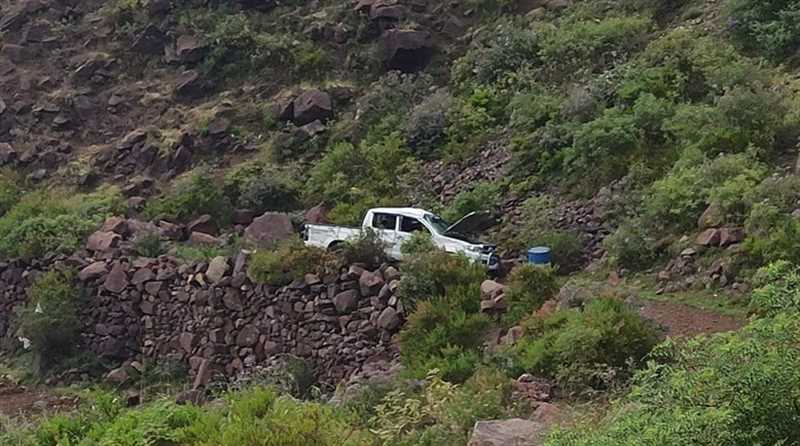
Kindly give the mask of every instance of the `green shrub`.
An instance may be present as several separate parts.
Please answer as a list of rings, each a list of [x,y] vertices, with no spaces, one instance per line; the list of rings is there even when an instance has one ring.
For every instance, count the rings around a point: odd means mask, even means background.
[[[487,317],[479,313],[480,298],[478,288],[474,285],[461,285],[457,282],[453,282],[454,288],[449,290],[447,294],[433,299],[418,303],[400,334],[401,358],[408,374],[418,379],[423,377],[433,370],[439,370],[443,379],[452,382],[463,382],[473,374],[481,360],[480,350],[490,323]]]
[[[648,229],[641,220],[637,219],[623,222],[617,230],[605,238],[604,242],[604,246],[607,250],[612,264],[634,271],[640,271],[651,267],[657,256],[654,247],[655,242],[648,233]]]
[[[277,395],[272,389],[256,388],[248,391],[229,396],[223,409],[204,411],[195,423],[181,431],[181,444],[200,446],[230,446],[256,444],[267,446],[299,446],[313,444],[323,446],[365,446],[370,444],[371,434],[353,427],[353,420],[350,415],[325,404],[298,401],[288,397]]]
[[[248,275],[253,282],[277,286],[287,285],[293,281],[303,279],[307,273],[322,274],[333,270],[337,263],[334,255],[322,249],[307,246],[298,239],[290,239],[279,244],[274,250],[259,250],[250,257],[248,268]]]
[[[509,104],[510,111],[510,124],[513,128],[523,130],[529,130],[538,128],[550,121],[557,118],[564,102],[562,98],[542,87],[534,87],[523,92],[516,94],[511,100]]]
[[[744,330],[707,337],[699,337],[684,343],[667,342],[654,351],[647,367],[636,374],[635,385],[628,395],[615,404],[610,415],[600,424],[580,425],[570,430],[557,432],[546,441],[546,446],[669,446],[702,445],[730,446],[792,444],[800,442],[800,429],[797,425],[800,378],[796,371],[800,363],[800,323],[794,315],[778,315],[778,317],[753,321]]]
[[[800,262],[800,252],[796,249],[800,241],[800,221],[773,205],[761,202],[753,206],[745,223],[747,237],[744,244],[744,249],[750,256],[750,261],[761,265],[780,260],[787,260],[795,263]]]
[[[140,256],[154,258],[164,254],[165,250],[159,234],[158,232],[152,232],[143,234],[137,236],[134,243],[134,247],[136,251]]]
[[[486,85],[496,84],[534,67],[540,62],[539,53],[539,36],[533,31],[522,25],[509,22],[501,22],[495,27],[480,35],[476,45],[454,64],[453,71],[453,78],[460,86],[465,87],[474,83]]]
[[[800,2],[793,0],[727,0],[726,4],[728,16],[732,24],[732,34],[738,44],[746,50],[756,50],[764,52],[767,56],[777,62],[781,61],[784,57],[793,53],[800,42],[800,25],[796,19],[800,11]]]
[[[452,106],[453,99],[447,91],[440,90],[425,99],[412,110],[405,125],[406,142],[412,153],[419,158],[426,159],[432,158],[438,154],[438,150],[447,140],[446,130],[448,126],[447,113]]]
[[[688,150],[667,175],[653,184],[645,201],[645,217],[649,220],[661,222],[666,226],[686,229],[695,225],[699,217],[708,204],[713,203],[734,219],[741,219],[741,214],[746,210],[745,195],[766,177],[766,168],[751,156],[744,154],[723,155],[710,159],[694,150]]]
[[[105,188],[90,194],[75,194],[61,189],[36,191],[21,196],[19,201],[0,218],[0,254],[9,257],[23,257],[30,258],[42,256],[49,252],[71,253],[84,244],[84,238],[108,217],[121,213],[124,207],[122,198],[117,188]]]
[[[389,205],[397,201],[402,192],[401,187],[397,180],[408,161],[409,157],[398,132],[394,132],[373,143],[364,140],[358,145],[347,143],[338,143],[311,169],[310,176],[305,187],[305,202],[315,202],[324,201],[337,204],[328,218],[337,217],[337,224],[347,219],[351,224],[360,221],[365,204],[379,203],[383,205]]]
[[[400,249],[402,256],[410,256],[421,255],[435,251],[437,248],[433,241],[430,233],[426,231],[417,231],[401,243]]]
[[[630,157],[640,149],[642,140],[641,130],[637,127],[633,116],[617,108],[607,109],[596,119],[580,126],[575,133],[573,145],[564,152],[564,168],[569,175],[580,183],[593,188],[599,187],[625,175]],[[586,174],[591,171],[591,175]]]
[[[77,351],[79,340],[81,325],[78,313],[78,300],[80,291],[73,285],[73,274],[65,272],[50,271],[37,278],[30,290],[30,301],[19,316],[19,328],[23,336],[31,341],[31,346],[37,357],[39,364],[39,373],[47,373],[52,371],[52,366]]]
[[[618,60],[624,60],[628,54],[642,46],[646,42],[651,25],[650,19],[640,17],[611,17],[597,20],[565,20],[557,27],[547,28],[542,32],[540,57],[554,78],[560,79],[564,76],[573,76],[583,70],[589,73],[602,71]]]
[[[430,95],[431,87],[435,85],[433,78],[427,74],[404,74],[397,71],[392,71],[385,74],[366,88],[364,93],[357,101],[357,108],[359,112],[359,119],[358,123],[359,129],[363,132],[372,128],[389,115],[403,116],[417,104]]]
[[[445,252],[440,249],[407,258],[403,265],[403,274],[397,294],[409,310],[414,308],[416,302],[428,300],[441,296],[447,295],[449,291],[455,287],[472,287],[477,290],[486,276],[485,267],[472,262],[464,256]]]
[[[627,103],[632,103],[642,94],[651,94],[658,98],[663,98],[681,102],[691,102],[708,101],[737,85],[744,85],[763,80],[767,77],[764,70],[759,68],[757,63],[743,57],[730,45],[715,37],[704,35],[689,27],[678,27],[653,40],[635,60],[621,68],[621,78],[614,88],[618,97]]]
[[[13,208],[13,207],[20,199],[23,194],[22,186],[24,185],[22,178],[17,173],[12,170],[7,168],[0,169],[0,217]]]
[[[784,126],[784,121],[788,111],[784,99],[780,93],[755,84],[746,86],[734,86],[717,99],[715,104],[681,104],[676,107],[674,115],[664,121],[663,127],[682,147],[693,147],[711,156],[721,153],[730,153],[743,152],[752,146],[768,154],[773,154],[777,135]],[[775,110],[774,114],[765,115],[756,111],[765,109]]]
[[[175,181],[168,190],[156,199],[148,202],[143,212],[150,219],[165,219],[173,221],[186,221],[204,214],[208,214],[217,222],[223,226],[230,222],[231,207],[221,188],[210,178],[211,174],[206,170],[192,172],[183,176]]]
[[[750,310],[757,315],[770,317],[782,312],[789,311],[794,312],[800,309],[800,269],[788,261],[779,260],[759,269],[753,278],[754,284],[758,287],[752,291],[750,302]]]
[[[482,86],[474,88],[471,94],[451,108],[447,116],[448,126],[446,132],[448,142],[444,150],[446,156],[454,160],[462,160],[474,155],[480,143],[484,141],[493,128],[505,120],[505,111],[508,98],[497,89]]]
[[[623,303],[613,299],[602,298],[590,301],[582,311],[561,310],[549,315],[532,317],[522,323],[526,333],[510,351],[514,372],[527,372],[556,379],[562,387],[569,391],[578,391],[586,388],[603,389],[610,385],[604,377],[610,372],[622,379],[631,361],[641,361],[656,343],[657,337],[654,328]]]
[[[103,444],[125,446],[156,445],[215,446],[235,446],[259,444],[265,446],[301,446],[313,444],[323,446],[366,446],[374,444],[372,434],[356,427],[355,419],[348,413],[324,404],[299,401],[287,396],[280,396],[271,388],[255,387],[249,390],[224,394],[224,404],[206,406],[178,405],[171,401],[159,400],[140,407],[128,409],[123,408],[118,397],[111,395],[95,400],[76,414],[55,416],[33,429],[33,442],[23,444],[48,445],[65,444],[88,445]]]
[[[529,264],[523,264],[514,268],[511,272],[508,279],[508,290],[504,297],[507,304],[507,310],[503,317],[504,326],[510,326],[514,325],[537,310],[547,301],[554,298],[560,289],[553,269],[539,267]]]
[[[300,199],[300,186],[294,178],[291,172],[258,163],[245,163],[226,173],[224,184],[225,195],[236,207],[253,210],[257,212],[274,211],[288,211],[298,208]]]
[[[202,67],[204,71],[220,79],[239,78],[258,72],[269,72],[275,75],[287,75],[286,67],[291,67],[289,73],[308,78],[318,76],[328,65],[326,54],[318,47],[293,32],[290,26],[282,23],[277,26],[273,20],[263,20],[264,15],[238,12],[227,6],[216,8],[198,8],[186,9],[179,17],[180,26],[192,30],[195,34],[203,35],[210,46],[204,57]]]
[[[386,261],[386,245],[383,241],[378,233],[370,228],[366,228],[361,231],[357,237],[347,240],[341,248],[341,254],[347,264],[359,263],[365,265],[369,268],[374,268]]]
[[[463,191],[456,195],[451,204],[442,212],[442,217],[446,220],[454,223],[468,214],[474,212],[494,212],[499,208],[500,194],[500,189],[495,183],[484,182],[476,184],[471,190]]]
[[[486,419],[496,419],[505,414],[504,407],[508,402],[510,394],[510,384],[507,378],[495,371],[485,369],[481,369],[461,387],[442,380],[438,373],[432,373],[427,376],[422,390],[415,392],[403,389],[397,389],[387,394],[376,408],[375,414],[370,420],[371,429],[376,435],[382,444],[402,446],[462,446],[468,441],[468,437],[476,421]]]

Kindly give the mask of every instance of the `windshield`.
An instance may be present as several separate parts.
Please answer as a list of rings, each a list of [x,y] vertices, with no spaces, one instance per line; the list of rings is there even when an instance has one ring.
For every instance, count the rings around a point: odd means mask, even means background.
[[[432,214],[425,214],[424,218],[433,228],[436,233],[440,234],[445,234],[451,225],[439,216]]]

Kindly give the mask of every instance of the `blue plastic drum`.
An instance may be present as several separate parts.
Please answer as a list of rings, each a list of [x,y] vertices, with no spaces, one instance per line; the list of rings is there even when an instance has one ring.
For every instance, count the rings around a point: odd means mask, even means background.
[[[528,262],[537,265],[549,265],[551,262],[551,249],[547,247],[535,247],[528,250]]]

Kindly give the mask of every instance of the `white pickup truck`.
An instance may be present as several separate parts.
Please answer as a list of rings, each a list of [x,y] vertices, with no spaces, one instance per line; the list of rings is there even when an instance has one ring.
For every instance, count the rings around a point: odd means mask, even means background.
[[[473,234],[486,229],[494,223],[494,218],[488,213],[471,213],[452,225],[447,223],[440,217],[423,209],[411,208],[373,208],[366,213],[361,228],[356,228],[327,225],[309,224],[305,226],[303,234],[306,245],[329,249],[334,249],[341,244],[360,235],[362,230],[368,228],[377,233],[386,246],[386,252],[389,257],[400,260],[403,256],[400,250],[402,243],[416,231],[425,231],[430,234],[432,242],[438,247],[448,252],[460,253],[472,260],[485,265],[490,270],[498,270],[499,260],[495,252],[495,246],[476,242],[469,238],[467,234]]]

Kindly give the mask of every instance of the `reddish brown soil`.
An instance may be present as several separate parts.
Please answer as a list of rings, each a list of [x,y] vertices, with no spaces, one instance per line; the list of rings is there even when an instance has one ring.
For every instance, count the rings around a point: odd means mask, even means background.
[[[660,324],[666,331],[667,336],[674,337],[689,337],[704,334],[732,331],[737,330],[746,324],[745,320],[731,316],[720,314],[712,311],[699,309],[694,307],[678,303],[659,301],[647,301],[642,303],[643,307],[640,311],[643,316]]]
[[[4,377],[0,377],[0,414],[7,416],[26,416],[46,412],[51,413],[72,410],[77,406],[79,400],[75,397],[69,396],[59,396],[46,391],[45,389],[31,388],[16,384]]]

